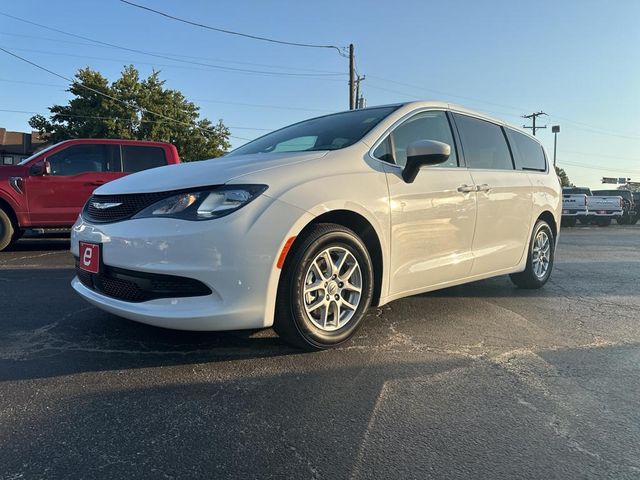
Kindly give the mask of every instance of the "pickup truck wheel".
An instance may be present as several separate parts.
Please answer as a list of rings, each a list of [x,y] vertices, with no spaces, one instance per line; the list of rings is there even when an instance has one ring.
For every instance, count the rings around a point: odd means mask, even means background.
[[[0,251],[6,249],[14,240],[15,230],[11,219],[4,210],[0,209]]]
[[[553,267],[554,259],[555,242],[552,230],[545,221],[539,219],[534,228],[530,242],[528,256],[525,271],[519,273],[511,274],[510,277],[513,283],[520,288],[531,289],[541,288],[549,279]]]
[[[327,223],[316,225],[299,238],[285,265],[279,285],[274,330],[286,341],[305,350],[318,350],[332,348],[349,340],[360,325],[373,296],[373,269],[370,257],[364,244],[354,232],[339,225]]]
[[[596,220],[596,224],[601,227],[605,227],[611,225],[612,219],[609,217],[605,217],[607,218],[597,218]]]

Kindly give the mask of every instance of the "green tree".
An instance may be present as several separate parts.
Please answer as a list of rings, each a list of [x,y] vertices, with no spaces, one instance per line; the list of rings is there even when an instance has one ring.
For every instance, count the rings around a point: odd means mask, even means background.
[[[192,161],[216,157],[224,154],[229,147],[229,130],[220,120],[215,124],[199,115],[199,107],[187,100],[180,91],[164,88],[164,81],[159,78],[159,72],[154,71],[145,79],[141,80],[137,69],[131,65],[124,68],[119,79],[111,83],[100,73],[89,68],[80,69],[75,76],[75,80],[67,90],[74,96],[66,105],[55,105],[49,108],[51,114],[48,120],[42,115],[33,116],[29,121],[30,126],[48,137],[51,141],[56,142],[72,138],[117,138],[160,141],[174,143],[183,161]]]
[[[556,170],[557,175],[560,180],[562,188],[563,187],[571,186],[571,183],[564,169],[561,168],[556,166],[555,168]]]

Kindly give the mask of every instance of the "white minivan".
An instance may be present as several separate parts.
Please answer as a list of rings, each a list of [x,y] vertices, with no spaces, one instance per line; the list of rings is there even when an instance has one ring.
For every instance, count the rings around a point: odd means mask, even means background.
[[[542,288],[551,274],[559,231],[562,198],[559,180],[541,145],[534,138],[498,120],[443,102],[413,102],[338,113],[307,120],[265,135],[217,159],[158,168],[119,179],[97,189],[73,227],[71,249],[78,265],[72,287],[89,302],[114,314],[151,325],[184,330],[222,330],[273,327],[280,336],[303,348],[321,349],[340,345],[353,336],[370,305],[382,305],[398,298],[508,273],[517,287]]]

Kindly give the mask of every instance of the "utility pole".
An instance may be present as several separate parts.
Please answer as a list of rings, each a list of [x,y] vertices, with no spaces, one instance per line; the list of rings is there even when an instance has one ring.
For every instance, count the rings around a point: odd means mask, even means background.
[[[559,125],[556,125],[552,126],[552,131],[554,135],[554,145],[553,162],[554,166],[556,165],[556,161],[557,141],[557,135],[560,131],[560,127]]]
[[[543,115],[547,115],[545,112],[541,111],[527,115],[523,115],[522,118],[528,119],[532,119],[532,126],[523,125],[523,128],[530,129],[532,129],[532,133],[534,137],[536,134],[536,130],[539,129],[547,128],[547,126],[536,126],[536,118],[539,116]]]
[[[358,109],[363,108],[360,104],[360,96],[361,98],[360,89],[360,82],[365,80],[366,76],[364,74],[363,76],[357,75],[355,82],[355,108]]]
[[[355,90],[355,70],[354,51],[354,47],[352,43],[349,46],[349,109],[352,110],[355,108],[355,100],[354,96]]]

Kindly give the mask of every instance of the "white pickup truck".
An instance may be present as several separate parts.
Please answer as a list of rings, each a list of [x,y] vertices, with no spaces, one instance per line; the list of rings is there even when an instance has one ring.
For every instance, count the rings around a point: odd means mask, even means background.
[[[612,219],[619,218],[623,215],[623,200],[621,196],[608,196],[592,195],[591,189],[576,187],[564,187],[563,195],[562,223],[566,226],[575,226],[577,219],[583,224],[589,224],[594,223],[600,226],[607,226],[611,224]]]

